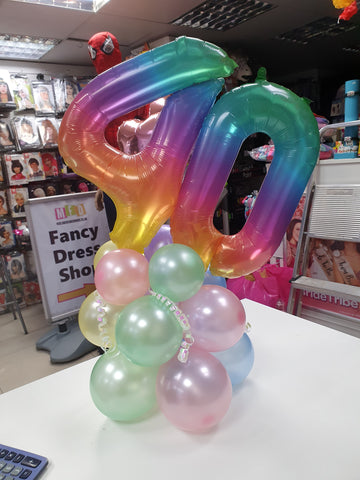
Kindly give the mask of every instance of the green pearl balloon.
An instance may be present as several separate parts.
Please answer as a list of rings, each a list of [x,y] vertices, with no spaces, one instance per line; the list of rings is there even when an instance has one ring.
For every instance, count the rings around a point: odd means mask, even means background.
[[[115,332],[116,344],[120,351],[136,364],[144,366],[158,366],[166,362],[175,355],[180,346],[184,332],[175,316],[164,303],[150,295],[139,298],[127,305],[119,315],[115,327]]]
[[[134,364],[116,349],[112,349],[102,355],[98,360],[94,366],[90,378],[90,391],[93,402],[100,412],[115,421],[133,421],[143,416],[151,411],[156,406],[156,380],[158,369],[154,368],[142,367]]]
[[[169,244],[157,250],[150,259],[149,266],[149,275],[150,285],[153,290],[166,296],[174,302],[184,301],[195,295],[202,285],[205,277],[205,268],[200,256],[190,247],[180,244]]]

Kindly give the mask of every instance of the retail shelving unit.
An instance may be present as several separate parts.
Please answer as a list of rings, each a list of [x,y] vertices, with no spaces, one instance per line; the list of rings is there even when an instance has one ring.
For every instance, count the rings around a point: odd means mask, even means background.
[[[4,257],[0,254],[0,278],[2,282],[3,287],[5,291],[5,296],[6,300],[3,306],[6,307],[10,307],[15,320],[17,318],[16,315],[17,315],[20,321],[25,334],[29,333],[28,332],[27,328],[22,315],[20,307],[17,300],[14,292],[13,287],[9,273],[5,263]]]
[[[296,315],[356,336],[360,337],[360,317],[346,315],[343,309],[336,306],[345,304],[360,305],[360,287],[358,286],[313,278],[306,275],[311,257],[311,240],[316,239],[329,241],[346,242],[360,242],[360,158],[338,159],[331,159],[318,161],[308,185],[304,210],[294,267],[287,311]],[[331,309],[326,309],[310,306],[304,302],[304,294],[310,294],[316,293],[318,298],[330,300],[333,304]],[[320,136],[328,129],[342,129],[346,127],[360,125],[360,120],[329,125],[320,130]],[[323,249],[323,269],[327,266],[326,249]]]

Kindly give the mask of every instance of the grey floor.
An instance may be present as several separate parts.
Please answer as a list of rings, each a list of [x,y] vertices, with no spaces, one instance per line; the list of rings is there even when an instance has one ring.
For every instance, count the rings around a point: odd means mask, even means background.
[[[11,390],[81,362],[100,354],[97,350],[90,352],[78,359],[70,362],[53,364],[50,360],[49,352],[36,349],[36,342],[40,339],[48,332],[54,329],[54,325],[50,325],[45,318],[42,304],[38,304],[22,310],[22,314],[29,333],[25,335],[19,319],[15,319],[12,313],[0,315],[0,394],[4,393]]]

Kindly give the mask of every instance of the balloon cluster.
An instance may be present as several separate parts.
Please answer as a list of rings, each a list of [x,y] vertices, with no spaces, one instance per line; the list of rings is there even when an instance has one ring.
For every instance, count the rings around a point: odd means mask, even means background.
[[[170,422],[181,429],[194,432],[203,431],[217,424],[224,416],[230,405],[233,387],[241,383],[248,374],[253,364],[253,352],[251,343],[245,332],[245,314],[242,304],[234,294],[219,284],[217,279],[205,274],[203,263],[199,255],[188,246],[172,243],[168,226],[163,226],[147,250],[148,257],[130,249],[118,249],[108,241],[96,254],[95,281],[96,290],[85,299],[79,313],[79,327],[87,339],[105,350],[94,366],[90,380],[90,392],[95,405],[105,416],[118,421],[134,421],[150,413],[157,405]],[[242,371],[238,363],[242,361],[244,365]]]
[[[241,302],[220,282],[253,272],[265,264],[279,245],[316,163],[320,145],[317,123],[307,103],[289,90],[267,81],[265,71],[260,68],[256,81],[228,92],[217,99],[226,78],[234,71],[236,64],[223,50],[212,44],[188,37],[181,38],[111,68],[91,81],[70,105],[62,120],[59,136],[59,149],[68,166],[106,192],[116,205],[117,219],[109,241],[98,250],[94,261],[96,291],[85,300],[79,314],[80,327],[86,338],[107,350],[96,363],[91,376],[91,394],[97,408],[113,420],[131,421],[149,413],[156,404],[173,424],[188,431],[201,431],[218,423],[229,407],[232,389],[243,380],[251,369],[253,358],[251,342],[245,333],[245,315]],[[213,214],[242,142],[256,132],[266,133],[273,141],[275,149],[274,157],[253,209],[243,229],[235,235],[223,235],[212,225]],[[128,154],[112,147],[105,141],[104,130],[112,120],[169,94],[149,141],[140,153]],[[174,243],[157,237],[160,227],[169,219]]]

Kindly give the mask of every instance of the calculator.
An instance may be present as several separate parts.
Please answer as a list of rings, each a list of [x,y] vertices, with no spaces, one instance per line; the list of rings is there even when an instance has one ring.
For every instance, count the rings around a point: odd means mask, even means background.
[[[23,479],[32,480],[37,479],[48,463],[48,459],[42,456],[26,451],[0,444],[0,480],[25,480]]]

